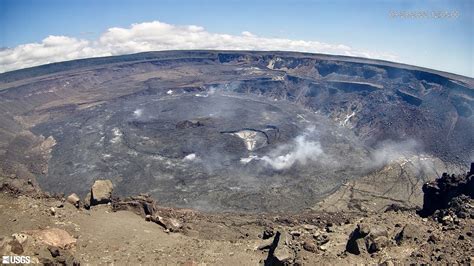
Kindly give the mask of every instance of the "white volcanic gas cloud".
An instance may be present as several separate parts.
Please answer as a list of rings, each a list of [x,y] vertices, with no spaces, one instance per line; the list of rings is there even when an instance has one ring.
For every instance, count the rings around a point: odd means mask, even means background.
[[[136,109],[133,113],[136,118],[137,118],[141,117],[143,113],[143,109]]]
[[[422,147],[419,143],[414,140],[410,139],[411,140],[400,141],[402,142],[386,141],[382,142],[378,144],[376,148],[371,154],[371,159],[369,163],[370,167],[380,167],[401,158],[407,158],[411,156],[419,153]]]
[[[186,49],[212,49],[235,50],[277,50],[311,52],[375,58],[396,61],[396,56],[389,54],[355,50],[348,46],[340,44],[329,44],[313,41],[294,40],[279,38],[270,38],[257,36],[245,31],[240,35],[219,34],[206,31],[203,27],[191,25],[183,26],[172,25],[157,21],[136,24],[132,24],[130,28],[110,28],[96,40],[88,40],[62,36],[49,36],[38,43],[32,43],[20,45],[13,48],[8,48],[0,51],[0,72],[4,72],[49,63],[82,58],[117,55],[149,51]]]
[[[288,169],[296,163],[305,164],[309,161],[313,161],[317,160],[319,156],[323,154],[323,151],[319,142],[315,141],[307,140],[307,136],[303,135],[295,138],[294,143],[292,146],[292,149],[283,154],[281,154],[284,149],[285,151],[287,147],[281,147],[275,151],[270,155],[258,158],[273,168],[277,170]]]

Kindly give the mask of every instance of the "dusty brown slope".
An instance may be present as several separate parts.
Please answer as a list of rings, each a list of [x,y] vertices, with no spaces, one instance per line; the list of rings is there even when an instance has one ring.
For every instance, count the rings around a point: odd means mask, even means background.
[[[2,236],[0,246],[2,255],[23,255],[32,256],[33,261],[58,263],[105,264],[115,263],[120,264],[222,265],[295,264],[303,265],[330,264],[346,265],[360,263],[473,263],[474,201],[465,198],[462,204],[465,216],[460,216],[460,208],[438,212],[433,217],[422,218],[412,210],[401,210],[394,206],[386,212],[327,212],[305,211],[298,214],[267,214],[257,215],[228,213],[212,214],[183,209],[164,208],[145,195],[124,199],[112,199],[112,204],[93,205],[90,210],[75,207],[60,197],[50,197],[29,192],[29,196],[15,194],[11,187],[4,186],[0,198],[0,232]],[[73,238],[66,246],[56,243],[47,243],[39,236],[59,234],[51,229],[63,229]],[[173,218],[177,223],[170,223]],[[151,213],[145,218],[146,212]]]

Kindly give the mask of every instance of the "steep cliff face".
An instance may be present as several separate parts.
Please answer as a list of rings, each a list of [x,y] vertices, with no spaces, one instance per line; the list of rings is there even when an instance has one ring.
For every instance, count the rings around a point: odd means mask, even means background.
[[[358,58],[282,52],[176,51],[172,52],[154,52],[114,57],[81,60],[53,64],[0,74],[0,171],[2,175],[23,178],[36,177],[43,188],[48,191],[85,193],[95,178],[110,178],[121,196],[148,192],[165,204],[212,210],[241,210],[248,211],[295,210],[310,207],[349,181],[384,176],[396,183],[404,184],[405,179],[419,196],[422,183],[444,171],[455,171],[457,166],[467,164],[474,154],[474,80],[465,77],[393,63]],[[403,164],[407,160],[414,164],[409,177],[388,167]],[[372,191],[389,187],[379,178]]]

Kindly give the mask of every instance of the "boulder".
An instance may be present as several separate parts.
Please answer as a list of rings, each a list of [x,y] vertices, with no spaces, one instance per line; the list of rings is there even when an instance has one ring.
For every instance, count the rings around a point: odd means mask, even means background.
[[[350,245],[350,249],[348,248],[346,248],[350,253],[358,255],[368,253],[368,252],[365,241],[363,238],[359,238],[352,241],[354,242]]]
[[[111,200],[113,188],[113,184],[110,180],[106,179],[107,180],[96,180],[93,185],[91,189],[91,206],[97,205],[100,204],[106,204],[110,202]]]
[[[318,249],[315,243],[314,243],[310,241],[305,241],[303,244],[303,248],[307,251],[315,253],[317,253]]]
[[[359,237],[364,237],[368,235],[369,234],[371,230],[370,225],[363,223],[364,224],[359,224],[358,223],[357,228],[355,232],[356,232],[361,236]]]
[[[151,217],[151,221],[152,221],[160,225],[165,229],[170,231],[171,232],[177,232],[182,228],[182,224],[176,219],[175,218],[163,217],[159,215],[154,215],[156,216]]]
[[[258,245],[256,249],[259,250],[261,250],[270,249],[273,243],[274,238],[267,238],[269,239],[264,239],[261,244]]]
[[[91,194],[89,191],[84,199],[84,208],[89,209],[91,205]]]
[[[324,251],[328,250],[329,247],[328,244],[324,244],[324,245],[319,246],[319,250]]]
[[[76,243],[76,239],[71,236],[67,231],[57,228],[48,228],[50,229],[38,230],[28,231],[27,233],[31,234],[33,238],[49,246],[55,247],[63,249],[68,249],[73,247]]]
[[[366,241],[366,246],[368,253],[374,253],[380,251],[386,247],[390,244],[390,240],[385,236],[380,236],[378,237],[372,238],[374,237],[370,237],[364,241]]]
[[[288,247],[289,246],[284,245],[276,248],[274,253],[273,256],[281,263],[290,263],[294,257],[292,250]]]
[[[297,237],[301,236],[301,232],[299,231],[293,230],[295,231],[291,231],[290,234],[291,235],[295,237]]]
[[[272,253],[273,258],[278,262],[282,264],[288,264],[292,262],[294,258],[294,254],[291,248],[290,247],[290,241],[291,237],[289,236],[287,232],[277,232],[274,239],[274,248],[271,253]]]
[[[322,235],[317,232],[314,235],[313,233],[313,237],[316,241],[318,245],[323,245],[327,243],[328,241],[329,243],[329,237],[325,234]]]
[[[75,193],[73,193],[69,195],[66,200],[67,200],[67,202],[73,205],[77,208],[79,208],[80,204],[80,200],[79,196]]]
[[[20,233],[16,233],[12,235],[13,238],[17,240],[20,244],[24,244],[28,239],[28,236],[24,234]]]
[[[57,215],[56,214],[56,209],[54,207],[50,207],[50,214],[53,216]]]
[[[145,218],[149,215],[148,220],[151,220],[151,216],[153,216],[157,209],[157,203],[153,198],[146,194],[141,194],[137,196],[128,197],[124,199],[119,200],[112,203],[112,208],[114,211],[125,210],[131,211]]]
[[[346,251],[353,254],[360,255],[358,254],[373,253],[378,252],[390,244],[387,230],[383,227],[376,225],[358,224],[357,228],[352,232],[346,245]]]
[[[23,254],[24,251],[23,246],[17,239],[10,237],[6,237],[0,240],[0,254],[5,255],[19,255]]]
[[[399,245],[406,241],[412,240],[414,241],[418,240],[422,238],[420,231],[418,227],[412,224],[408,224],[403,227],[403,228],[395,237],[395,239]]]
[[[423,207],[419,214],[424,217],[430,216],[438,210],[447,209],[452,199],[464,195],[474,199],[474,176],[470,170],[467,174],[461,175],[449,175],[446,173],[442,174],[441,178],[434,180],[423,185],[422,189],[424,193]]]
[[[269,248],[268,258],[265,261],[265,265],[287,265],[293,263],[294,259],[295,259],[295,255],[293,251],[290,247],[290,236],[286,232],[280,233],[282,232],[277,231]]]
[[[22,244],[19,243],[18,240],[15,239],[11,241],[10,240],[9,244],[11,247],[11,252],[12,252],[19,255],[23,253],[24,251]]]
[[[71,237],[68,233],[61,229],[53,228],[53,229],[25,231],[24,233],[16,233],[11,236],[0,236],[0,254],[7,256],[30,256],[30,264],[59,265],[80,265],[79,261],[76,260],[73,255],[74,249],[75,239]]]
[[[388,233],[385,227],[380,226],[376,225],[371,227],[370,227],[369,231],[368,236],[372,238],[377,238],[382,236],[387,237],[388,237]]]
[[[275,234],[274,230],[272,229],[274,228],[268,227],[266,228],[265,229],[262,235],[263,240],[264,239],[268,239],[274,236]]]

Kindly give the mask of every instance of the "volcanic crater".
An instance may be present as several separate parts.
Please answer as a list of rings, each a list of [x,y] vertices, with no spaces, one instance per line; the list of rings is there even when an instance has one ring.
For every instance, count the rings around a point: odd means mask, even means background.
[[[340,195],[350,182],[373,181],[364,187],[366,194],[383,199],[410,194],[405,203],[420,203],[417,194],[423,182],[447,170],[451,172],[461,171],[474,157],[474,79],[462,76],[390,62],[350,57],[284,52],[209,51],[165,51],[110,57],[86,59],[52,64],[0,74],[0,170],[3,175],[35,180],[45,191],[86,195],[94,180],[104,178],[111,179],[119,196],[148,193],[165,205],[212,211],[238,211],[255,212],[294,211],[321,206],[325,202],[334,202],[334,195]],[[354,195],[345,202],[354,205]]]

